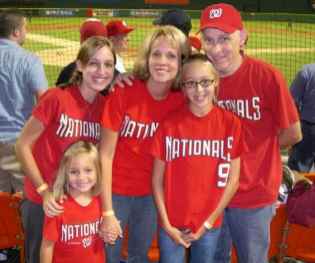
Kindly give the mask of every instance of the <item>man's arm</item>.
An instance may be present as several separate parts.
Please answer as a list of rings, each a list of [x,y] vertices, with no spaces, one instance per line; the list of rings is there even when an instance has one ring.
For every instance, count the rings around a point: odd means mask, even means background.
[[[302,140],[302,133],[300,123],[300,121],[297,121],[289,126],[288,128],[282,129],[280,130],[279,135],[279,143],[281,148],[286,148],[291,146],[297,143]]]

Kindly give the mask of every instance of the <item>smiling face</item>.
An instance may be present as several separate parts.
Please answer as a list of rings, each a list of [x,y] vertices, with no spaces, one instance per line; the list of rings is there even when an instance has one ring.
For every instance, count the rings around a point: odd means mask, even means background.
[[[168,83],[172,84],[176,77],[178,73],[179,69],[179,60],[180,62],[179,53],[179,49],[176,45],[171,43],[169,39],[163,36],[160,36],[153,42],[149,56],[148,62],[148,66],[150,75],[150,80],[161,83]]]
[[[90,155],[86,153],[82,153],[72,158],[67,169],[67,175],[69,187],[69,193],[74,197],[75,197],[81,194],[85,194],[90,195],[93,187],[94,187],[97,181],[97,171],[93,160]]]
[[[246,37],[245,31],[241,31],[237,30],[233,33],[230,34],[214,28],[207,28],[202,31],[202,41],[203,49],[211,62],[219,73],[221,77],[228,76],[234,73],[238,69],[242,62],[242,56],[240,52],[241,48],[244,44]]]
[[[216,89],[218,82],[217,75],[214,74],[213,68],[209,62],[200,61],[196,61],[190,62],[183,66],[182,85],[183,92],[189,101],[189,107],[192,113],[193,113],[197,116],[203,116],[207,114],[212,108],[215,100],[216,94]]]
[[[81,92],[85,99],[89,100],[89,97],[95,97],[95,95],[109,85],[113,79],[114,71],[115,64],[113,55],[111,51],[108,46],[103,46],[102,48],[98,49],[95,53],[88,61],[86,65],[84,65],[79,61],[77,61],[77,68],[82,74]]]

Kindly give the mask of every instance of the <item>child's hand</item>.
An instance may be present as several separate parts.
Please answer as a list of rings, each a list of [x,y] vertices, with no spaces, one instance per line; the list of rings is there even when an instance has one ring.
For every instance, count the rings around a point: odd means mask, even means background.
[[[52,192],[48,191],[45,191],[43,195],[43,209],[46,215],[46,216],[51,217],[57,216],[62,213],[63,213],[63,206],[59,204],[58,204],[53,195]]]
[[[176,243],[181,245],[185,247],[185,248],[189,248],[191,244],[186,238],[185,235],[186,235],[184,231],[183,232],[178,229],[174,227],[170,226],[170,227],[164,229],[168,234],[175,242]]]
[[[123,232],[121,228],[120,223],[117,219],[115,215],[113,215],[111,216],[103,217],[103,220],[100,226],[99,231],[100,236],[103,238],[104,242],[113,245],[118,237],[122,238],[123,234]]]
[[[194,241],[199,240],[200,237],[203,236],[203,235],[207,230],[204,226],[203,224],[198,230],[198,231],[194,233],[192,232],[187,233],[185,239],[189,241],[189,242],[193,242]]]

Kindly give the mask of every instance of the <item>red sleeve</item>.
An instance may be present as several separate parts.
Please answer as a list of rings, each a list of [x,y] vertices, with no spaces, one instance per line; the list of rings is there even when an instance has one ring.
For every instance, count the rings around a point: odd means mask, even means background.
[[[58,218],[60,217],[49,217],[45,216],[43,230],[43,238],[47,240],[54,241],[54,242],[58,241],[59,237],[59,232],[60,230],[58,226]]]
[[[42,122],[45,126],[52,122],[55,117],[56,113],[57,111],[58,113],[59,102],[58,98],[59,88],[52,88],[43,94],[43,95],[36,106],[33,110],[32,115]]]
[[[272,98],[273,102],[272,104],[273,108],[272,109],[273,115],[275,119],[278,124],[279,129],[283,129],[287,128],[291,125],[299,120],[299,116],[295,104],[287,86],[286,81],[281,73],[275,70],[274,73],[274,84],[276,88]]]
[[[101,117],[101,126],[105,128],[108,128],[115,131],[119,131],[121,124],[123,120],[124,112],[124,104],[126,103],[125,98],[126,98],[125,93],[125,89],[132,89],[132,87],[128,87],[122,88],[116,85],[114,88],[114,92],[109,95],[108,96],[105,103],[104,110]]]
[[[163,123],[161,123],[159,127],[153,137],[151,141],[150,149],[150,154],[156,158],[161,160],[165,160],[166,159],[165,154],[165,138],[163,130]]]

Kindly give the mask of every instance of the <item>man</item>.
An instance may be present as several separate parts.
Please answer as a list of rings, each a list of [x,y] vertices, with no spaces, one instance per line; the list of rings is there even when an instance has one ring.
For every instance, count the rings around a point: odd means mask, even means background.
[[[106,26],[108,34],[109,39],[112,41],[115,51],[116,55],[116,61],[115,70],[119,73],[125,73],[126,71],[124,63],[122,56],[122,53],[127,51],[129,38],[128,39],[129,33],[131,33],[134,29],[134,28],[130,26],[128,26],[124,20],[123,20],[116,19],[108,21],[108,22]]]
[[[189,34],[192,28],[192,24],[190,16],[189,16],[181,9],[170,9],[165,12],[159,17],[153,21],[154,26],[155,25],[170,25],[174,26],[179,29],[188,37]]]
[[[315,63],[304,66],[298,73],[296,77],[292,83],[290,89],[292,95],[297,106],[300,114],[303,136],[303,140],[297,144],[293,146],[292,150],[289,157],[288,164],[291,169],[302,172],[309,172],[313,167],[315,160],[315,91]]]
[[[221,3],[208,6],[203,10],[200,21],[200,28],[202,35],[203,49],[219,73],[220,77],[220,85],[218,99],[218,104],[222,107],[232,111],[241,118],[246,151],[241,157],[240,185],[239,189],[225,212],[225,218],[215,262],[229,262],[230,258],[231,240],[232,239],[238,253],[238,262],[245,263],[268,263],[267,257],[270,237],[269,228],[274,211],[274,203],[276,202],[281,180],[281,166],[280,147],[287,147],[301,140],[301,134],[298,114],[283,77],[281,73],[273,67],[259,60],[246,56],[243,51],[247,38],[247,34],[244,28],[240,14],[234,7],[228,4]]]
[[[42,64],[38,57],[23,49],[22,46],[26,37],[26,27],[27,21],[25,16],[18,11],[13,10],[5,11],[0,14],[0,90],[1,94],[0,99],[0,191],[9,192],[20,192],[23,188],[23,175],[16,157],[14,149],[14,144],[31,112],[35,102],[46,90],[48,85]]]
[[[191,32],[192,26],[191,17],[185,13],[186,12],[181,9],[170,9],[165,12],[159,17],[153,21],[153,25],[170,25],[174,26],[182,31],[187,37],[192,49],[192,52],[196,53],[200,52],[201,47],[201,43],[199,38],[195,36],[189,36],[190,30]]]

